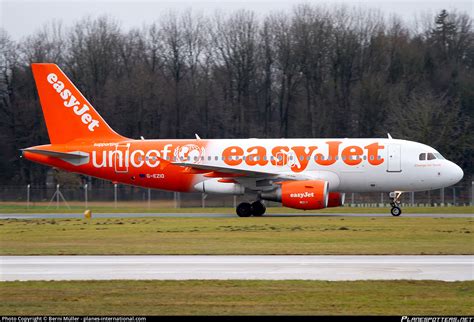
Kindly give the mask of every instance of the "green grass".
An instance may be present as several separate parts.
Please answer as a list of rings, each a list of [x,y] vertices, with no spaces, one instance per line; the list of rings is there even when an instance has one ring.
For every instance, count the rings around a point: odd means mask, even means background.
[[[365,281],[343,282],[307,281],[72,281],[64,282],[0,282],[2,291],[0,297],[0,312],[5,315],[178,315],[371,315],[474,315],[474,282],[404,281]]]
[[[358,217],[323,217],[223,218],[119,218],[85,220],[81,219],[27,219],[23,220],[5,219],[0,221],[0,255],[125,254],[295,254],[474,254],[473,224],[474,218],[450,218]]]
[[[148,208],[146,202],[120,202],[116,209],[113,203],[109,202],[96,202],[90,204],[88,208],[94,213],[200,213],[204,212],[209,213],[218,213],[235,214],[235,209],[230,207],[218,207],[206,208],[196,207],[174,208],[167,203],[163,204],[157,203]],[[48,203],[36,203],[27,208],[25,203],[0,203],[0,213],[82,213],[85,209],[83,203],[75,202],[70,204],[70,209],[61,204],[61,208],[57,209],[54,204],[49,208]],[[314,211],[305,211],[283,207],[269,207],[266,212],[271,214],[286,213],[304,214],[313,213],[385,213],[389,214],[389,207],[342,207],[330,208]],[[459,214],[464,213],[469,214],[474,212],[474,206],[458,206],[454,207],[402,207],[403,213],[436,213]]]

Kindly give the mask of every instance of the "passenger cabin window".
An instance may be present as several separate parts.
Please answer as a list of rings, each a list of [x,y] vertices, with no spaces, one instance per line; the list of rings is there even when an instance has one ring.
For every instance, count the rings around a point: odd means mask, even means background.
[[[419,156],[419,160],[426,160],[426,153],[421,153]]]

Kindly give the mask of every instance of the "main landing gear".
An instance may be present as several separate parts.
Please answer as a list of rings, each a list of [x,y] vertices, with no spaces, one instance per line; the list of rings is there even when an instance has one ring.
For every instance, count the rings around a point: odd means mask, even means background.
[[[400,197],[402,193],[403,192],[396,191],[395,192],[391,192],[390,191],[389,196],[391,200],[390,204],[392,208],[391,209],[391,214],[394,216],[400,216],[402,212],[401,208],[400,207],[401,202],[400,201]]]
[[[239,217],[249,217],[253,215],[254,216],[261,216],[265,213],[266,209],[265,205],[260,201],[258,200],[252,203],[244,202],[239,204],[236,209],[236,212]]]

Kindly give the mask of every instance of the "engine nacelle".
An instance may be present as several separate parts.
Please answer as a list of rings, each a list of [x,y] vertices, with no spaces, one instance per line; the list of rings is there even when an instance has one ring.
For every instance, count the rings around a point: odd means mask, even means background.
[[[329,185],[327,181],[317,180],[305,180],[303,181],[285,181],[280,183],[280,187],[270,192],[265,192],[261,193],[261,198],[267,200],[281,202],[283,206],[297,209],[310,210],[321,209],[327,207],[329,194]]]
[[[245,191],[245,187],[238,183],[230,179],[223,179],[215,178],[203,181],[202,181],[194,185],[195,189],[201,192],[208,193],[225,194],[242,195]]]
[[[337,207],[342,206],[344,205],[345,197],[345,193],[334,192],[330,192],[329,195],[328,199],[328,203],[327,207]]]

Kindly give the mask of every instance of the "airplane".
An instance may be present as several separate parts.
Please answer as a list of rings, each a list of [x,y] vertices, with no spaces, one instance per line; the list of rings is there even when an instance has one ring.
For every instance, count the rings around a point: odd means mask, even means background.
[[[403,192],[422,191],[442,188],[458,183],[463,177],[463,170],[454,163],[445,159],[438,151],[427,145],[411,141],[388,138],[285,139],[201,139],[198,135],[192,139],[157,140],[131,139],[120,135],[111,128],[57,65],[48,63],[33,63],[32,68],[51,144],[34,146],[22,150],[22,156],[31,161],[69,171],[128,185],[179,192],[199,192],[209,194],[252,195],[251,201],[241,203],[235,208],[239,217],[261,216],[266,212],[265,201],[276,201],[287,207],[305,210],[315,210],[344,205],[345,193],[358,192],[378,192],[389,193],[392,216],[401,215],[400,197]]]

